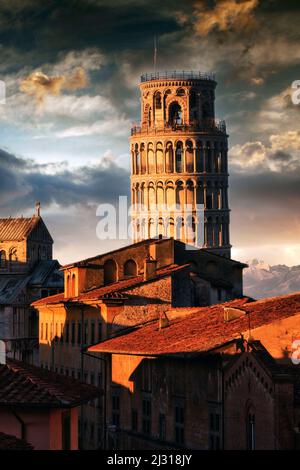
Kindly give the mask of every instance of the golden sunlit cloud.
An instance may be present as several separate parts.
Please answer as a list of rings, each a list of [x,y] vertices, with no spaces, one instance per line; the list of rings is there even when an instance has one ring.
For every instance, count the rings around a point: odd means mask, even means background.
[[[34,97],[39,108],[41,108],[44,103],[45,96],[48,94],[57,96],[60,95],[63,89],[70,90],[82,89],[88,85],[88,78],[83,68],[77,68],[73,75],[66,76],[66,75],[55,76],[51,77],[41,72],[34,72],[20,82],[20,90],[30,96]]]
[[[229,29],[241,30],[250,25],[254,22],[253,10],[255,9],[259,2],[259,0],[246,0],[242,1],[232,0],[217,0],[213,9],[208,9],[204,0],[200,0],[195,5],[195,10],[194,12],[196,20],[194,26],[196,34],[203,37],[208,35],[213,30],[217,29],[220,31],[226,31]]]

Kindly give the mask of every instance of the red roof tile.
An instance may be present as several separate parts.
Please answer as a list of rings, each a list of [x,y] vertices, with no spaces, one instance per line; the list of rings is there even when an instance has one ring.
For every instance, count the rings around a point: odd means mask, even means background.
[[[191,314],[171,320],[168,327],[159,330],[157,321],[120,336],[105,341],[89,348],[89,351],[98,352],[106,352],[126,354],[156,355],[204,352],[217,347],[239,337],[241,332],[247,331],[249,327],[249,320],[252,329],[272,322],[284,318],[300,313],[300,293],[252,302],[248,302],[244,299],[226,303],[198,309],[193,308]],[[239,318],[226,322],[224,320],[224,307],[237,307],[247,313]],[[177,309],[176,311],[185,313],[191,309]]]
[[[0,450],[33,450],[33,446],[25,441],[14,436],[10,435],[0,432]]]
[[[0,365],[0,405],[29,406],[37,406],[46,408],[57,407],[61,408],[76,406],[95,398],[101,393],[99,389],[91,385],[81,383],[75,380],[44,369],[26,364],[12,359],[7,359],[7,365]]]
[[[72,298],[65,298],[63,293],[41,299],[31,304],[37,307],[43,305],[55,303],[75,301],[83,302],[85,301],[97,299],[103,299],[111,295],[111,294],[123,292],[131,289],[143,284],[149,283],[159,279],[170,275],[175,272],[188,268],[189,264],[181,265],[173,264],[166,267],[157,270],[155,278],[145,281],[143,275],[141,275],[134,277],[118,281],[118,282],[97,288],[88,291],[81,294],[80,296]]]

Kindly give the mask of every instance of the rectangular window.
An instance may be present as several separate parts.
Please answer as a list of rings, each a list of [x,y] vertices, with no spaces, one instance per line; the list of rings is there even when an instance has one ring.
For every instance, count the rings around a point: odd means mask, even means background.
[[[91,344],[95,344],[95,322],[91,322]]]
[[[78,322],[77,327],[77,341],[78,345],[81,345],[82,339],[82,326],[81,322]]]
[[[175,442],[179,444],[184,444],[184,410],[183,406],[175,406]]]
[[[90,376],[90,383],[91,385],[95,385],[95,377],[94,373],[91,373]]]
[[[46,323],[45,334],[45,340],[48,341],[48,323]]]
[[[100,320],[98,323],[98,341],[100,342],[102,339],[102,323]]]
[[[142,414],[143,412],[142,421],[142,429],[144,434],[150,435],[151,433],[151,399],[150,399],[146,398],[148,399],[143,399],[142,406]]]
[[[112,396],[112,424],[118,427],[119,427],[120,423],[120,397],[118,396]]]
[[[64,325],[65,324],[61,323],[60,339],[60,342],[63,343],[64,339]]]
[[[56,323],[55,326],[55,342],[58,342],[58,323]]]
[[[40,328],[40,339],[43,340],[44,338],[44,332],[43,329],[44,331],[43,326],[44,326],[42,322]]]
[[[75,322],[72,322],[71,327],[71,342],[73,346],[75,343]]]
[[[164,414],[160,414],[159,417],[159,439],[163,441],[167,440],[166,439],[166,418]]]
[[[138,413],[136,409],[132,409],[131,422],[132,422],[131,425],[132,431],[137,432],[138,430]]]
[[[88,373],[86,372],[84,372],[84,383],[88,383]]]

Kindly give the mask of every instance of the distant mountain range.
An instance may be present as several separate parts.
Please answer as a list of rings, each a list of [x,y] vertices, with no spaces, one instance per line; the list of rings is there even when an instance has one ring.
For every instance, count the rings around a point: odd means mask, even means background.
[[[272,266],[265,264],[263,261],[254,260],[246,262],[250,267],[244,270],[244,294],[257,299],[282,295],[288,294],[294,292],[300,291],[300,266],[289,267],[285,265],[276,265]]]

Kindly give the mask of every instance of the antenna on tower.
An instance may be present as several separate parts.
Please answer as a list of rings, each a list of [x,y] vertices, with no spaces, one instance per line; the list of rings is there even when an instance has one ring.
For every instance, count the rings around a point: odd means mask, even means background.
[[[155,34],[154,36],[154,72],[156,75],[157,67],[157,38]]]

